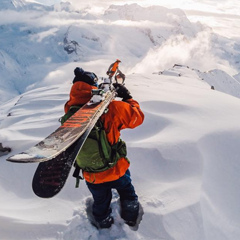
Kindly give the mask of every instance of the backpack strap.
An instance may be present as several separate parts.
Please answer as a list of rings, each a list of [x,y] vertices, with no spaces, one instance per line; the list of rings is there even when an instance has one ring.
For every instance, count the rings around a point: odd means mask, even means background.
[[[112,147],[108,142],[106,134],[102,121],[99,119],[97,123],[97,126],[101,129],[105,131],[100,131],[99,134],[99,138],[101,146],[102,153],[105,159],[110,159],[111,155],[110,157],[109,146]]]
[[[76,181],[75,188],[78,188],[79,186],[80,180],[83,180],[84,179],[80,174],[81,169],[76,163],[75,161],[74,165],[75,169],[72,176],[76,178]]]

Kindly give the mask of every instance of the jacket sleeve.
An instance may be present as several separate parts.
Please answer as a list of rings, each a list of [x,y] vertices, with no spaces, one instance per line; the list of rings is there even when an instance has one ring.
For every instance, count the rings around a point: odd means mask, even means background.
[[[125,102],[123,101],[112,101],[109,105],[107,113],[103,114],[101,118],[104,124],[104,128],[106,132],[108,140],[111,144],[113,144],[117,142],[119,137],[120,137],[120,131],[127,128],[134,128],[142,124],[142,123],[144,119],[144,115],[139,106],[138,102],[132,99],[130,99]]]
[[[119,115],[120,120],[122,123],[119,130],[121,130],[127,128],[134,128],[142,124],[142,123],[144,119],[144,115],[140,108],[139,104],[136,100],[132,99],[129,99],[124,102],[121,102],[125,105],[120,109],[119,110]]]

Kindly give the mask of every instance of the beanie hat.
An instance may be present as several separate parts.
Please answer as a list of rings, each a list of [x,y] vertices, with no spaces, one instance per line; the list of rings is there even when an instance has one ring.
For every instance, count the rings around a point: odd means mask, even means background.
[[[82,68],[76,67],[78,68],[75,68],[74,72],[75,76],[80,77],[84,74],[84,70]]]
[[[73,80],[73,83],[80,81],[81,81],[94,86],[97,86],[97,83],[98,79],[96,75],[97,74],[95,74],[91,72],[87,72],[85,71],[81,68],[77,67],[78,68],[75,68],[74,72],[75,76]]]

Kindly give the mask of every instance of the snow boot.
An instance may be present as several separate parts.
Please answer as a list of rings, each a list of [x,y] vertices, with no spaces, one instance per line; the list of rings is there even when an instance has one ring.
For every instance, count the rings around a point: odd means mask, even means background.
[[[103,220],[99,222],[98,221],[99,227],[100,228],[110,228],[111,226],[114,222],[114,220],[112,216],[109,216]]]
[[[139,204],[138,200],[132,200],[134,201],[127,200],[125,200],[121,202],[121,216],[123,220],[124,220],[126,224],[132,227],[136,225],[139,212]]]
[[[97,221],[94,219],[91,220],[92,225],[96,227],[98,229],[106,229],[111,227],[111,226],[114,222],[114,220],[112,216],[108,216],[108,217],[100,221]]]

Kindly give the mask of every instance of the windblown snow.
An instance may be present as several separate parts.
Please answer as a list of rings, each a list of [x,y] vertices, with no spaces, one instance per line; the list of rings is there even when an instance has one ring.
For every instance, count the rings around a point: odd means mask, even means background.
[[[42,140],[59,126],[58,120],[63,114],[63,106],[68,99],[74,68],[78,66],[89,71],[94,71],[99,77],[104,77],[109,65],[119,57],[122,61],[120,68],[126,75],[126,84],[135,99],[138,100],[145,115],[145,122],[136,129],[122,131],[122,138],[127,142],[133,182],[144,211],[143,218],[136,232],[124,224],[119,214],[118,196],[115,192],[111,205],[115,222],[111,229],[97,231],[90,223],[87,217],[92,196],[82,180],[79,189],[75,189],[74,179],[70,176],[62,191],[53,199],[40,199],[32,193],[31,182],[37,164],[16,164],[5,161],[7,156],[0,157],[0,239],[9,240],[75,240],[96,239],[197,240],[240,240],[240,210],[239,206],[240,192],[239,166],[240,124],[240,82],[239,78],[240,66],[238,59],[240,51],[240,42],[236,39],[231,39],[215,34],[210,28],[199,23],[191,23],[181,9],[170,9],[155,6],[144,8],[136,4],[120,6],[112,5],[102,14],[94,14],[88,9],[75,10],[69,3],[62,3],[49,7],[34,3],[29,4],[24,1],[4,1],[0,5],[0,72],[0,143],[13,149],[10,155],[20,153]]]

